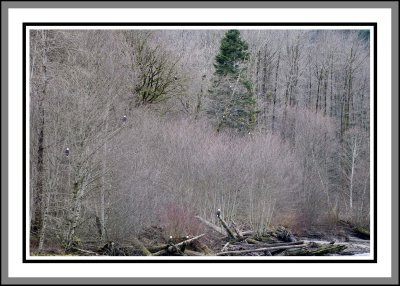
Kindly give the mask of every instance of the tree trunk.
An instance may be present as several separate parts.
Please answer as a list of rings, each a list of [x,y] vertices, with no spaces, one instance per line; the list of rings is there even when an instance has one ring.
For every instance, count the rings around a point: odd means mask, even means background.
[[[48,221],[48,217],[50,202],[50,195],[51,194],[47,193],[47,197],[46,201],[45,208],[43,216],[43,224],[41,230],[39,241],[38,251],[39,253],[42,251],[44,243],[46,236],[46,230]]]
[[[272,117],[272,132],[274,132],[275,126],[275,119],[276,121],[275,113],[277,94],[277,88],[279,72],[280,58],[280,53],[279,51],[278,56],[276,69],[275,78],[274,89],[273,100]]]
[[[35,211],[34,210],[33,220],[31,224],[31,237],[38,237],[41,231],[43,222],[42,214],[43,216],[43,204],[42,202],[44,194],[43,186],[44,184],[44,168],[43,164],[44,148],[44,125],[43,110],[42,103],[39,104],[41,110],[42,118],[40,125],[40,131],[38,141],[39,147],[38,145],[37,162],[36,166],[37,170],[37,178],[35,190],[35,194],[33,202]]]
[[[234,235],[230,229],[227,225],[225,221],[224,221],[220,215],[219,214],[218,218],[220,221],[222,225],[226,231],[228,235],[231,239],[236,239]]]
[[[78,222],[80,218],[81,204],[81,196],[82,190],[80,190],[80,186],[78,183],[74,183],[74,187],[73,192],[71,204],[69,211],[68,225],[66,238],[65,241],[65,246],[67,250],[71,248],[75,239],[75,232]]]
[[[324,73],[323,88],[323,92],[324,104],[324,108],[323,110],[325,117],[327,113],[327,96],[328,76],[328,72],[326,69]]]
[[[48,50],[47,31],[41,31],[41,43],[43,47],[42,58],[42,63],[41,67],[42,73],[42,87],[40,92],[39,90],[38,107],[38,113],[40,117],[39,124],[39,128],[38,147],[36,168],[37,170],[37,178],[35,190],[35,195],[33,201],[35,209],[33,216],[33,220],[31,224],[31,237],[36,237],[36,238],[40,235],[43,225],[43,201],[44,194],[44,139],[45,121],[44,100],[47,94],[48,79],[47,70],[47,54]]]

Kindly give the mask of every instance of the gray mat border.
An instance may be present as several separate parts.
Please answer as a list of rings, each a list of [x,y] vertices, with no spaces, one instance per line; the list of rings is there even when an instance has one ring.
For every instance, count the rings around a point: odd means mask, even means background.
[[[399,285],[398,275],[398,244],[399,238],[398,234],[399,216],[398,208],[399,204],[398,187],[398,148],[399,144],[398,137],[398,113],[399,109],[398,94],[398,54],[399,48],[398,44],[399,10],[398,1],[351,1],[347,2],[339,1],[314,2],[306,1],[297,2],[289,1],[272,2],[268,1],[245,1],[241,2],[205,1],[182,2],[178,1],[167,1],[105,2],[69,2],[65,1],[55,2],[40,1],[36,2],[12,2],[6,1],[1,3],[2,29],[2,56],[2,87],[1,110],[1,129],[2,133],[1,152],[2,161],[1,166],[2,171],[1,218],[2,235],[1,239],[2,259],[1,280],[2,284],[100,284],[167,284],[171,285],[192,284],[226,284],[230,285],[245,284],[352,284],[370,285],[375,284]],[[95,278],[8,278],[8,239],[7,235],[8,223],[8,123],[8,72],[8,9],[13,8],[134,8],[390,8],[392,13],[392,160],[392,210],[393,214],[392,227],[392,278],[271,278],[166,278]]]

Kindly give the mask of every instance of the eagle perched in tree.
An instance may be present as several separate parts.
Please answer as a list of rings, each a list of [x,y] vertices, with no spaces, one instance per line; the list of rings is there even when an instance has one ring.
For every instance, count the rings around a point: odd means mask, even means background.
[[[216,214],[219,219],[221,212],[221,211],[219,208],[216,213]]]
[[[68,157],[70,153],[70,149],[67,147],[64,152],[65,156],[67,156]]]

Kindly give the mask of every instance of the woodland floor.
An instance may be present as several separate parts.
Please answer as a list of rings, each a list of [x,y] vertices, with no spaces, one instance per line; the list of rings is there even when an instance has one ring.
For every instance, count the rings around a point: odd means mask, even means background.
[[[107,242],[89,241],[79,242],[68,251],[55,247],[44,249],[40,254],[33,247],[30,255],[51,256],[60,256],[64,255],[75,256],[191,256],[309,256],[367,256],[370,252],[370,244],[369,233],[365,234],[347,223],[342,223],[339,227],[337,226],[333,229],[320,231],[310,230],[300,233],[292,232],[288,229],[281,226],[274,228],[263,236],[258,236],[250,231],[238,232],[244,234],[232,237],[207,227],[202,227],[200,236],[169,238],[163,228],[156,226],[152,226],[145,229],[136,237],[128,241],[111,241]]]

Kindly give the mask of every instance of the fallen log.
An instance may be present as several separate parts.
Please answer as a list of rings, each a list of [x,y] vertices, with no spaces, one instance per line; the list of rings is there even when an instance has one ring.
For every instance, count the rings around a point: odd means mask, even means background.
[[[173,245],[169,247],[168,246],[167,252],[172,255],[174,255],[183,256],[184,254],[185,247],[183,244],[183,249],[181,248],[176,247],[178,246]]]
[[[305,244],[305,241],[296,241],[294,242],[290,242],[274,243],[267,243],[262,244],[262,245],[267,247],[272,246],[270,247],[285,246],[298,245]],[[260,246],[261,244],[261,243],[259,244]]]
[[[261,242],[270,243],[274,243],[279,241],[276,237],[272,235],[267,235],[267,234],[263,236],[258,236],[254,237],[254,239]]]
[[[303,241],[298,241],[298,242],[280,243],[266,244],[268,246],[284,247],[286,246],[290,247],[291,246],[302,245],[307,248],[310,247],[310,244]],[[269,252],[270,256],[280,255],[282,252],[289,251],[293,249],[295,250],[298,248],[290,248],[286,249],[282,248],[283,249],[273,249]],[[262,247],[262,245],[266,246],[264,244],[259,244],[258,247]],[[267,255],[268,257],[268,252]]]
[[[188,250],[186,249],[184,253],[188,256],[204,256],[204,254],[196,251]]]
[[[306,254],[308,255],[317,256],[321,256],[321,255],[338,253],[342,251],[348,247],[344,245],[322,245],[321,247],[316,250],[311,250]]]
[[[231,242],[227,242],[223,247],[221,250],[221,252],[224,252],[228,247],[230,243]]]
[[[191,245],[191,247],[199,252],[201,252],[205,255],[212,255],[211,251],[209,249],[205,244],[198,240],[196,241],[194,241]]]
[[[275,230],[274,234],[277,238],[283,241],[288,242],[294,242],[298,240],[294,237],[294,236],[291,231],[286,228],[282,226],[280,226]]]
[[[91,255],[95,255],[98,256],[99,254],[95,252],[87,250],[81,249],[76,247],[72,247],[72,249],[73,249],[80,252]]]
[[[344,245],[336,245],[326,244],[320,246],[316,249],[311,248],[295,250],[289,250],[284,253],[285,256],[322,256],[328,254],[336,254],[342,251],[348,247]]]
[[[275,246],[260,248],[256,249],[244,250],[228,251],[217,253],[216,256],[231,255],[233,254],[234,255],[250,253],[257,252],[264,252],[276,250],[281,250],[293,248],[302,248],[306,246],[306,244],[301,244],[303,245],[299,245],[279,246]]]
[[[367,229],[360,227],[356,227],[354,228],[353,229],[354,235],[359,238],[364,239],[370,239],[370,233]]]
[[[244,236],[250,236],[255,234],[255,231],[249,230],[245,231],[243,231],[240,233]]]
[[[181,248],[188,245],[192,242],[197,240],[205,235],[206,234],[202,234],[184,241],[170,246],[166,249],[164,249],[153,254],[154,256],[158,256],[166,254],[169,252],[175,253],[178,249],[180,251]]]
[[[204,236],[206,234],[202,234],[197,236],[196,236],[192,238],[186,240],[175,245],[175,246],[179,247],[183,245],[184,244],[188,245],[190,243]]]
[[[305,241],[288,242],[276,243],[264,243],[254,240],[255,243],[249,243],[249,240],[252,241],[253,241],[252,239],[246,239],[246,240],[248,243],[247,247],[248,246],[253,246],[253,245],[257,247],[271,247],[286,246],[297,245],[301,245],[306,243]],[[312,244],[307,242],[307,246],[309,246]]]
[[[243,240],[244,238],[241,231],[238,229],[234,221],[232,221],[232,226],[237,235],[238,240]]]
[[[201,222],[210,228],[219,233],[225,236],[226,235],[225,231],[221,228],[210,222],[204,219],[199,216],[195,216],[195,218],[199,219]]]
[[[139,250],[140,250],[143,256],[150,256],[152,255],[150,251],[144,246],[142,242],[141,242],[135,237],[133,237],[131,242],[133,246],[137,248]]]
[[[148,250],[153,253],[153,252],[157,252],[168,248],[171,245],[165,244],[164,244],[157,246],[153,246],[147,247]]]
[[[340,219],[339,224],[345,227],[350,231],[357,237],[363,239],[370,239],[370,233],[368,229],[358,226],[355,225],[348,221],[341,220]]]
[[[249,244],[258,244],[260,243],[256,240],[249,238],[248,237],[245,241]]]

